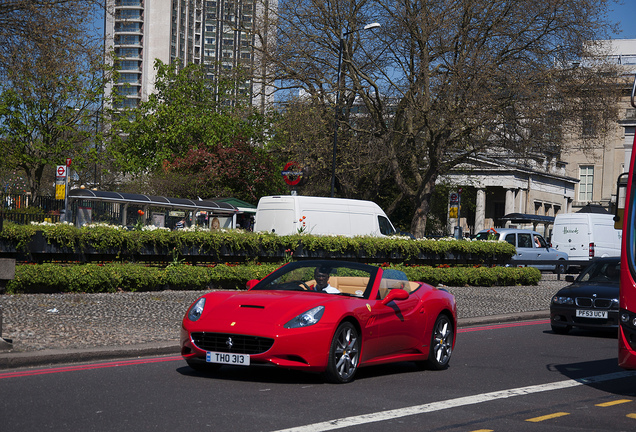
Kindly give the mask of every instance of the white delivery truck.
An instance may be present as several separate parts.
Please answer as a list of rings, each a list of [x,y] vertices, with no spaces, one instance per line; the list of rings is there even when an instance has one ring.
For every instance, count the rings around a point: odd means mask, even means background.
[[[318,235],[370,236],[385,236],[395,234],[395,229],[387,216],[379,206],[371,201],[337,198],[286,195],[262,197],[259,201],[256,210],[254,231],[262,231],[275,233],[279,235],[291,235],[299,233]]]
[[[585,261],[597,257],[605,257],[620,256],[622,232],[614,228],[613,214],[583,213],[567,213],[556,215],[553,226],[552,245],[555,249],[567,253],[570,260]]]

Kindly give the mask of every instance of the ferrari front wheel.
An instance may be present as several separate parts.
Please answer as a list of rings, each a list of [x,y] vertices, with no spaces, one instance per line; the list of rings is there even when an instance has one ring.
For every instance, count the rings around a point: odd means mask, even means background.
[[[447,315],[442,314],[437,317],[433,330],[430,347],[429,356],[427,363],[428,369],[439,370],[447,368],[449,363],[452,352],[454,337],[454,332],[453,323]]]
[[[355,326],[349,322],[343,322],[338,326],[331,343],[327,367],[325,374],[327,380],[334,383],[345,383],[349,382],[353,379],[358,366],[361,347],[361,340]]]

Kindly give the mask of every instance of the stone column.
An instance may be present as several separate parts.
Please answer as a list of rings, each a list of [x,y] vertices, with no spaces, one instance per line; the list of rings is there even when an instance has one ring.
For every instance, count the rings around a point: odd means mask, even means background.
[[[519,189],[517,193],[518,198],[518,202],[517,206],[519,210],[517,211],[520,213],[526,213],[525,201],[527,193],[524,189]]]
[[[506,189],[505,198],[505,214],[515,213],[514,212],[515,205],[514,200],[514,190],[512,189]]]
[[[477,189],[476,198],[475,223],[475,234],[481,230],[485,229],[485,220],[486,198],[486,194],[485,189]]]

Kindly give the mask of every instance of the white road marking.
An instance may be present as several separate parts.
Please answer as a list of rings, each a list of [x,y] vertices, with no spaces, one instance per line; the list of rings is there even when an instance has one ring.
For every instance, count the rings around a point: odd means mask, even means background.
[[[421,414],[501,399],[543,392],[568,388],[636,376],[636,371],[624,371],[613,373],[577,379],[570,379],[556,382],[498,391],[425,404],[369,414],[348,417],[275,431],[276,432],[319,432],[340,429],[370,423],[384,421],[408,416]]]

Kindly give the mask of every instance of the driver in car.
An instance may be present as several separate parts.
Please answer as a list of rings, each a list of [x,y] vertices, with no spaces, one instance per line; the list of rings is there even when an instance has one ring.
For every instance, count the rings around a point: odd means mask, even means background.
[[[314,277],[316,281],[316,285],[312,289],[319,292],[333,293],[336,294],[341,292],[339,290],[329,285],[329,269],[322,267],[317,267],[314,273]]]

